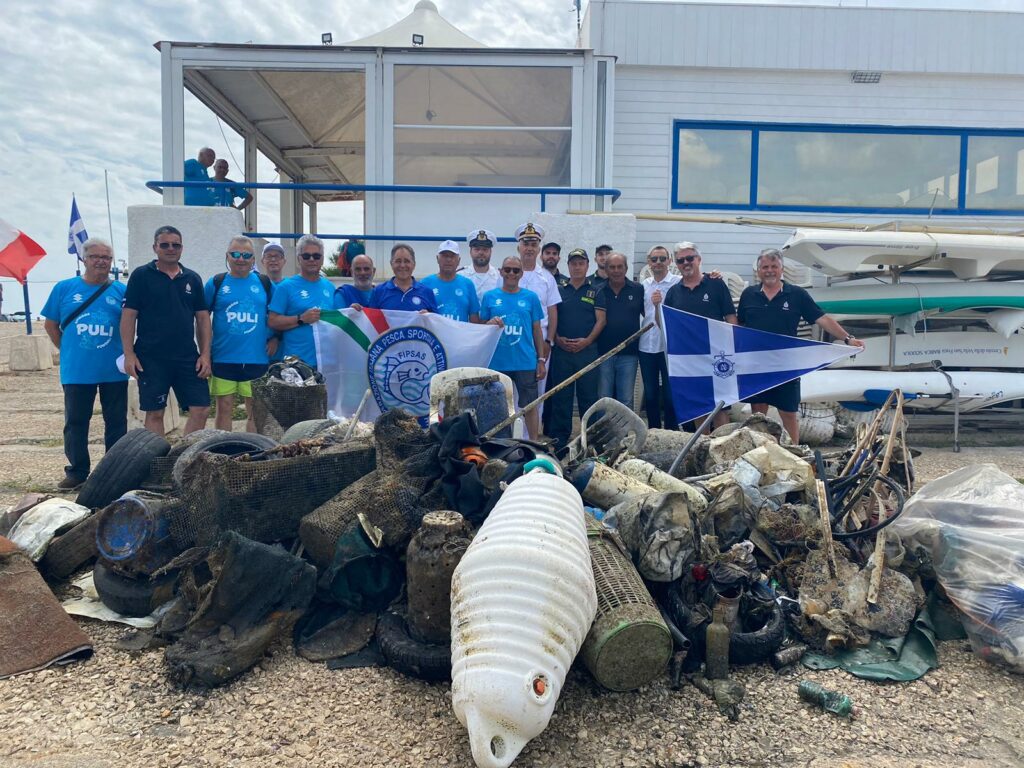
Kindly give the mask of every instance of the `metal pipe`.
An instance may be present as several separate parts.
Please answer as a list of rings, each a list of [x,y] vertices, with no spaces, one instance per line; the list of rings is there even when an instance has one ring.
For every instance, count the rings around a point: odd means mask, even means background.
[[[675,477],[678,469],[682,462],[696,443],[700,436],[718,414],[724,408],[725,404],[724,400],[718,402],[714,410],[709,414],[683,447],[671,465],[668,474]]]

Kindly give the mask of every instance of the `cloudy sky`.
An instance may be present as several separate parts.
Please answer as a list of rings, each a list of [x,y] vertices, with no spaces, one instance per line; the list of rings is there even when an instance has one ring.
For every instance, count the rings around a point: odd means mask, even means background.
[[[89,234],[109,237],[103,170],[108,171],[113,242],[120,258],[127,257],[126,206],[159,202],[159,197],[144,187],[145,180],[160,178],[160,60],[152,43],[161,40],[270,44],[318,44],[321,32],[331,31],[337,44],[383,30],[412,11],[415,0],[350,0],[328,3],[311,0],[224,0],[218,3],[180,0],[172,4],[155,0],[54,0],[1,0],[0,17],[5,34],[0,37],[0,159],[0,217],[36,239],[49,253],[31,274],[33,311],[38,312],[54,281],[73,275],[74,261],[65,251],[71,197],[74,192]],[[489,46],[571,47],[575,39],[575,20],[571,0],[436,0],[442,15],[465,32]],[[232,165],[232,177],[241,178],[233,158],[242,158],[242,140],[187,95],[185,146],[191,148],[209,144]],[[1024,0],[868,0],[870,6],[965,8],[1024,11]],[[351,231],[362,228],[358,206],[349,205],[320,218],[323,231]],[[23,308],[20,287],[5,279],[4,313]],[[789,0],[789,4],[864,5],[866,0]],[[273,181],[274,167],[263,161],[257,181]],[[260,219],[269,222],[277,209],[266,203],[260,207]]]

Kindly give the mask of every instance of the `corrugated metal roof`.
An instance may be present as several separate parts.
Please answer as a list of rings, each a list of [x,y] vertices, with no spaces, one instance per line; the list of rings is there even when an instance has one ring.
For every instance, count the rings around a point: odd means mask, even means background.
[[[736,4],[649,2],[630,0],[591,0],[581,42],[596,53],[618,56],[618,65],[763,69],[870,70],[889,72],[1024,75],[1024,14],[1013,12]]]

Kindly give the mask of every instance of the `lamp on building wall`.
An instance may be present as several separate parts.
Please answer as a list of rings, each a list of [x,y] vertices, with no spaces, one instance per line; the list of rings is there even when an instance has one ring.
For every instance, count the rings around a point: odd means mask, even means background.
[[[329,46],[333,45],[333,38],[332,33],[328,32],[326,33],[322,33],[321,37],[321,41],[324,46]]]
[[[858,70],[853,72],[851,76],[851,82],[857,84],[876,84],[880,82],[883,73],[879,71],[862,71]]]
[[[419,47],[424,45],[424,35],[420,34],[415,34],[415,32],[412,36],[412,45]]]

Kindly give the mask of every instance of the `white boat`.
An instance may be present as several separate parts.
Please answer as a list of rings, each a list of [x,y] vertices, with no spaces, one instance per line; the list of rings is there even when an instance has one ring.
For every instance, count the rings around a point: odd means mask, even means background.
[[[1005,282],[975,281],[923,280],[896,284],[867,281],[825,288],[814,288],[809,291],[821,308],[832,315],[853,316],[887,316],[926,312],[948,313],[967,309],[1024,309],[1024,282],[1009,281]]]
[[[944,368],[1003,368],[1024,369],[1024,336],[1015,334],[1007,338],[992,331],[978,330],[974,331],[938,331],[920,332],[915,335],[899,333],[893,336],[893,351],[891,364],[898,367],[912,365],[929,364],[934,360],[938,360]],[[866,349],[855,357],[846,358],[834,364],[831,368],[882,368],[890,365],[890,337],[886,335],[863,338]]]
[[[782,247],[784,256],[817,269],[830,277],[883,270],[890,267],[947,270],[963,280],[984,277],[995,271],[1024,271],[1024,237],[1004,235],[956,234],[881,231],[797,229]]]
[[[866,402],[880,405],[889,391],[898,388],[913,399],[907,402],[907,407],[931,410],[953,407],[950,384],[944,373],[927,371],[889,371],[838,369],[825,369],[805,375],[801,380],[801,400],[806,403],[825,402]],[[959,390],[960,410],[966,412],[1014,399],[1024,398],[1024,373],[960,371],[947,371],[954,386]]]

